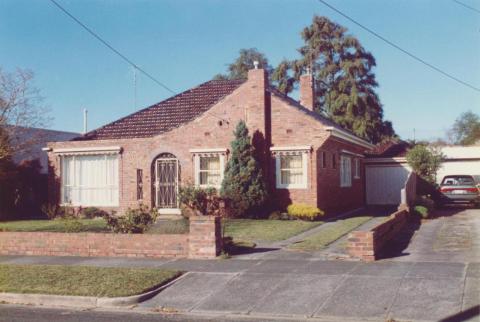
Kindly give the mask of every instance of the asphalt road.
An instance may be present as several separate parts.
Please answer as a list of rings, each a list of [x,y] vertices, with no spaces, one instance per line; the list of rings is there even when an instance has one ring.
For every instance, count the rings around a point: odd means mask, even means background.
[[[250,322],[273,322],[278,321],[278,318],[272,319],[264,319],[266,318],[257,319],[245,317],[207,317],[180,315],[172,315],[156,313],[149,313],[113,312],[93,310],[77,310],[65,309],[43,308],[27,306],[16,306],[4,304],[0,306],[0,322],[50,322],[54,321],[69,322],[128,322],[132,321],[139,322],[148,322],[152,321],[159,322],[175,322],[179,321],[186,322],[191,321],[208,322],[212,321],[225,322],[239,321]]]

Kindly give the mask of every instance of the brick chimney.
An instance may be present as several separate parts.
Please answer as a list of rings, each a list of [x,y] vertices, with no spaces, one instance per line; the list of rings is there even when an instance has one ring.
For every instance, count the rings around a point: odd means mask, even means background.
[[[270,95],[268,91],[269,82],[267,72],[258,66],[258,62],[254,62],[254,69],[248,70],[248,78],[246,84],[246,92],[243,98],[245,106],[245,119],[249,132],[252,137],[252,143],[256,148],[265,176],[269,176],[268,162],[269,150],[271,143],[271,116]]]
[[[314,107],[314,85],[312,73],[308,69],[305,75],[300,76],[300,104],[309,109],[313,111]]]
[[[248,92],[245,98],[246,107],[245,120],[251,135],[257,130],[264,135],[266,135],[267,122],[269,118],[266,101],[266,92],[268,84],[268,76],[265,70],[258,67],[258,62],[254,62],[254,69],[248,70],[248,78],[247,82]]]

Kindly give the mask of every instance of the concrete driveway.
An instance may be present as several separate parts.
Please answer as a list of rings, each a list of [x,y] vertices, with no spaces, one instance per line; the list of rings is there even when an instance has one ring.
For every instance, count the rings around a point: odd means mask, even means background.
[[[412,262],[416,261],[439,262],[480,262],[480,209],[467,209],[456,207],[449,207],[435,212],[439,218],[423,222],[419,227],[413,227],[404,231],[403,235],[389,245],[391,251],[384,256],[390,260]]]

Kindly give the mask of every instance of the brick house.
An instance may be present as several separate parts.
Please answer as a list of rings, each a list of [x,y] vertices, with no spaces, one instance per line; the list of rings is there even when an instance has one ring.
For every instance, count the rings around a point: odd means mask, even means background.
[[[254,144],[260,153],[260,162],[272,188],[273,197],[280,209],[291,203],[304,203],[315,205],[329,213],[357,208],[364,205],[365,194],[363,162],[364,152],[374,147],[313,111],[313,84],[311,75],[302,75],[300,83],[300,102],[282,94],[269,85],[267,73],[262,69],[251,69],[246,80],[212,80],[99,128],[71,141],[49,143],[47,149],[51,173],[51,200],[62,203],[70,202],[74,205],[93,206],[122,210],[142,203],[160,208],[160,213],[179,213],[178,195],[179,184],[192,183],[203,187],[210,186],[219,187],[223,176],[223,170],[228,159],[234,129],[239,120],[245,120]]]

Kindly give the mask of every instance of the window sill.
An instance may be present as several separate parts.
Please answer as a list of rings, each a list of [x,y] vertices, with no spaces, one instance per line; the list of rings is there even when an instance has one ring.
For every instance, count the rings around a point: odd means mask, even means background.
[[[301,186],[284,185],[278,186],[277,184],[276,189],[292,190],[307,189],[308,189],[308,187],[303,185]]]

